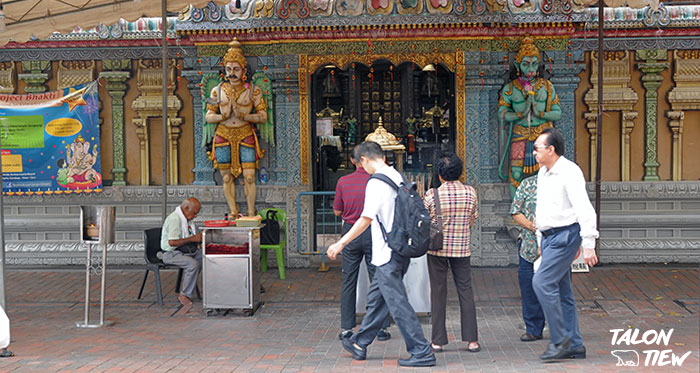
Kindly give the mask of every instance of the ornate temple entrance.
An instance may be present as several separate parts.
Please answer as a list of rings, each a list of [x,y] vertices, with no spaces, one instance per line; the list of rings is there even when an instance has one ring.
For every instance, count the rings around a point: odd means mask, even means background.
[[[456,60],[459,54],[437,54],[429,56],[399,59],[394,56],[373,56],[373,60],[356,56],[309,56],[309,114],[307,119],[312,161],[312,184],[314,191],[334,190],[337,179],[353,171],[350,156],[353,146],[360,143],[381,124],[390,133],[405,147],[405,151],[398,154],[387,152],[387,160],[410,176],[429,185],[431,178],[431,168],[434,155],[441,150],[449,150],[464,154],[464,148],[456,145],[461,141],[464,145],[464,90],[455,95],[456,87],[464,86],[464,72],[455,72]]]

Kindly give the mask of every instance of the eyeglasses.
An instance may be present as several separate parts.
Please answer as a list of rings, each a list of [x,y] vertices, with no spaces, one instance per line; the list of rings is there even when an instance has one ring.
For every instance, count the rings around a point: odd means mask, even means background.
[[[547,149],[547,148],[551,146],[552,145],[533,145],[534,149],[539,150]]]

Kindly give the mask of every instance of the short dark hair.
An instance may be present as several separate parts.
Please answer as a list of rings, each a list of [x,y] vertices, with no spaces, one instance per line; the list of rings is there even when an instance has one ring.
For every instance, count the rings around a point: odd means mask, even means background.
[[[357,151],[357,156],[358,162],[363,156],[372,160],[383,160],[385,156],[383,151],[381,147],[378,143],[371,141],[365,141],[359,145],[358,144]]]
[[[553,127],[547,127],[542,132],[543,135],[547,135],[547,144],[555,148],[555,153],[560,156],[564,155],[565,149],[565,144],[563,135],[560,130]]]
[[[446,181],[453,181],[458,180],[462,173],[463,165],[462,161],[455,153],[451,152],[442,152],[439,156],[437,160],[437,167],[438,175]]]
[[[351,155],[352,160],[358,164],[359,166],[360,158],[361,158],[358,152],[359,148],[360,145],[355,145],[353,148]]]
[[[66,161],[62,158],[59,158],[57,161],[57,166],[58,168],[62,168],[66,165]]]

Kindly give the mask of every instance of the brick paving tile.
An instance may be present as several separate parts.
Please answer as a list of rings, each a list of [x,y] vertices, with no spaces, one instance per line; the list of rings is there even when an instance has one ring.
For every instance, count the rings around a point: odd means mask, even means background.
[[[108,268],[105,318],[115,322],[115,326],[93,329],[75,328],[74,323],[83,319],[85,275],[82,268],[8,268],[6,274],[7,311],[11,321],[13,358],[0,359],[0,371],[39,372],[65,371],[176,372],[342,372],[415,371],[554,372],[575,371],[598,372],[636,371],[699,371],[698,338],[698,271],[696,267],[672,266],[601,266],[586,274],[574,274],[574,290],[579,310],[580,326],[588,352],[588,359],[544,364],[537,358],[546,348],[547,340],[521,343],[518,336],[523,333],[516,268],[473,268],[473,278],[481,352],[469,353],[461,339],[457,296],[450,278],[448,296],[447,329],[450,342],[437,357],[437,365],[431,369],[414,369],[399,367],[396,359],[408,356],[396,325],[391,326],[392,339],[385,342],[375,341],[368,349],[368,361],[353,361],[337,339],[340,321],[340,270],[336,262],[329,272],[317,272],[315,268],[287,270],[287,280],[281,281],[272,270],[260,278],[267,291],[261,298],[265,303],[253,317],[246,317],[240,310],[208,318],[197,301],[192,313],[172,315],[178,307],[174,286],[177,271],[161,271],[165,306],[157,306],[153,276],[149,276],[142,300],[135,299],[143,277],[143,268]],[[692,351],[681,366],[618,368],[612,350],[638,350],[642,366],[645,357],[641,350],[668,349],[679,355]],[[668,346],[625,345],[611,346],[612,329],[636,329],[642,334],[650,330],[673,330]],[[97,319],[99,282],[91,281],[93,322]],[[419,316],[426,337],[430,338],[429,314]]]

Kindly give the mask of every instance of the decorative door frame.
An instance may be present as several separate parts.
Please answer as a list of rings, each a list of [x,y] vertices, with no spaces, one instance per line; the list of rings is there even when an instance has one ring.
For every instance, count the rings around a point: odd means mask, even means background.
[[[421,53],[364,54],[360,55],[348,54],[322,55],[310,55],[300,54],[299,59],[298,82],[299,82],[300,130],[301,183],[308,185],[311,179],[310,170],[310,144],[311,134],[310,129],[309,84],[310,74],[321,66],[332,64],[344,70],[353,63],[360,63],[370,66],[375,62],[382,60],[388,61],[395,66],[405,62],[412,62],[423,68],[429,64],[438,63],[443,65],[455,74],[455,85],[454,89],[455,95],[456,119],[456,153],[464,162],[466,154],[466,120],[465,97],[466,77],[465,54],[461,50],[453,53]],[[465,177],[464,169],[460,178],[463,182]]]

